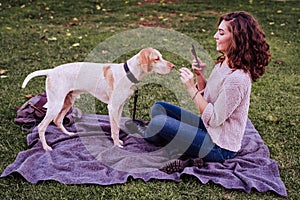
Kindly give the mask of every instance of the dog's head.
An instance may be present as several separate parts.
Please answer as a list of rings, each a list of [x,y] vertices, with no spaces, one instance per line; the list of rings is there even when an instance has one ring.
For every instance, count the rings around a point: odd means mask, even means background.
[[[149,73],[155,73],[163,75],[166,74],[170,73],[175,66],[170,62],[163,59],[161,54],[158,50],[151,48],[145,48],[140,51],[138,55],[139,59],[139,64],[140,62],[143,71],[148,74]]]

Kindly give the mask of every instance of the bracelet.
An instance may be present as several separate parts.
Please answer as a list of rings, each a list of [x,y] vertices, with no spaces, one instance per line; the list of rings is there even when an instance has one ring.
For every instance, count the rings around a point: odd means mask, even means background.
[[[197,94],[201,91],[197,90],[192,98],[193,101],[197,95]]]
[[[198,89],[198,83],[196,83],[195,86],[198,91],[202,94],[204,93],[205,88],[201,90]]]

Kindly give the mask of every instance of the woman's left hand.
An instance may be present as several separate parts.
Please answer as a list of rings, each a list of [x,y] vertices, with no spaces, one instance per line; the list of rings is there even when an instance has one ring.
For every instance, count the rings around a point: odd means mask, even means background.
[[[184,67],[184,68],[179,69],[179,70],[181,74],[180,78],[186,89],[189,91],[189,90],[194,88],[195,87],[194,80],[194,75],[189,69]]]
[[[181,74],[180,78],[184,86],[194,102],[198,109],[201,114],[203,113],[208,103],[199,92],[194,83],[194,75],[192,71],[187,68],[181,68],[179,70]],[[196,97],[198,98],[195,98],[197,94],[200,94]]]

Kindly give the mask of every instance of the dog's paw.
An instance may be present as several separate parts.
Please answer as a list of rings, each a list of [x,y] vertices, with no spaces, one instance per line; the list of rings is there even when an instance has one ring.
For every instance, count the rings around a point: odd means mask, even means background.
[[[70,136],[72,136],[76,134],[73,132],[66,132],[64,133]]]
[[[47,152],[48,151],[52,151],[53,150],[50,146],[46,145],[42,147],[44,148],[43,149]]]
[[[114,144],[114,146],[116,146],[120,148],[123,148],[123,145],[121,144]]]
[[[114,145],[120,147],[118,148],[123,148],[123,146],[124,142],[121,140],[117,140],[117,142],[114,142]]]

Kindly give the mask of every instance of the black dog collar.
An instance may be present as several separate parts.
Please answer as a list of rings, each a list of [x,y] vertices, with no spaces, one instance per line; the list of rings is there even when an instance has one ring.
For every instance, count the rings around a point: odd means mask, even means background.
[[[127,78],[132,82],[136,84],[140,82],[136,79],[136,78],[131,72],[128,67],[127,62],[125,62],[123,66],[124,66],[124,69],[126,73]]]

